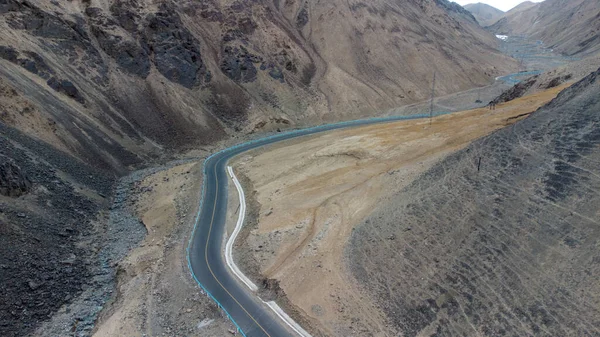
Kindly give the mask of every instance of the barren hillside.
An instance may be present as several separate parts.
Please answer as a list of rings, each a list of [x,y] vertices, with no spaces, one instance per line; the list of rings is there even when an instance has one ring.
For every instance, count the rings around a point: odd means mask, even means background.
[[[163,258],[179,259],[183,252],[166,250],[179,248],[194,219],[190,216],[199,187],[183,181],[184,176],[199,184],[199,170],[160,178],[140,193],[147,193],[172,178],[172,188],[196,188],[155,202],[169,204],[169,218],[166,229],[153,222],[142,223],[131,205],[131,191],[143,176],[136,174],[117,181],[131,170],[164,162],[189,149],[205,155],[217,142],[266,131],[365,116],[427,98],[433,72],[437,70],[439,95],[490,83],[494,77],[516,70],[515,61],[497,52],[494,35],[480,28],[468,12],[445,0],[306,1],[252,0],[74,0],[68,1],[0,0],[0,262],[0,336],[46,335],[90,335],[99,313],[116,292],[125,291],[141,305],[141,310],[116,306],[104,311],[106,325],[99,333],[113,334],[139,328],[151,335],[198,332],[198,324],[181,317],[193,307],[206,308],[206,312],[195,312],[193,317],[218,318],[219,314],[197,290],[183,264],[163,268]],[[130,265],[123,258],[158,226],[168,239],[133,256]],[[175,290],[183,293],[167,295],[160,284],[185,284]],[[146,311],[164,306],[173,311],[165,314],[164,310]],[[154,296],[173,300],[157,304]],[[121,283],[114,288],[118,269]],[[138,281],[148,285],[138,289]]]
[[[567,55],[576,55],[580,57],[588,56],[600,51],[600,3],[595,0],[548,0],[524,9],[510,11],[496,23],[487,29],[497,34],[516,35],[524,35],[544,42],[547,46]]]
[[[488,83],[496,76],[510,71],[513,62],[495,50],[497,41],[477,25],[468,12],[444,0],[414,0],[402,2],[383,0],[366,2],[350,1],[236,1],[102,0],[61,2],[4,0],[0,4],[0,72],[7,85],[23,96],[38,111],[37,124],[54,124],[53,130],[36,130],[36,137],[53,140],[57,146],[95,166],[122,171],[168,149],[180,149],[213,142],[235,133],[268,130],[290,126],[357,117],[427,98],[433,70],[438,70],[438,91],[448,93]],[[9,125],[22,128],[22,116],[9,109],[0,120]]]
[[[512,14],[517,13],[531,8],[539,5],[539,3],[534,2],[530,1],[526,1],[524,2],[523,2],[514,7],[505,13],[505,16],[514,15]]]
[[[482,3],[476,3],[472,4],[469,4],[462,6],[470,12],[471,12],[481,26],[484,27],[494,24],[498,20],[505,14],[503,11],[496,8],[492,6]]]
[[[599,70],[562,92],[558,97],[523,121],[476,141],[466,148],[442,161],[382,205],[354,231],[347,252],[354,276],[378,302],[390,321],[406,336],[523,335],[548,336],[597,336],[600,332],[599,292],[600,261],[597,254],[600,235],[598,206],[600,185],[598,165],[600,158],[599,144],[600,74]]]

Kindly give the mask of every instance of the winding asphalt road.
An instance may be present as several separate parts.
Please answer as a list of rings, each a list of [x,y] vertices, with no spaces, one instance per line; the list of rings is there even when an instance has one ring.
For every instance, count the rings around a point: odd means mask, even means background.
[[[246,151],[284,140],[331,130],[387,122],[424,118],[428,115],[407,116],[369,119],[324,125],[312,128],[293,131],[237,145],[214,154],[207,159],[204,164],[204,176],[203,195],[194,230],[191,236],[188,248],[188,263],[193,276],[198,283],[226,312],[245,337],[269,336],[273,337],[296,336],[288,328],[286,324],[276,317],[265,304],[230,272],[224,258],[224,241],[227,206],[227,198],[228,178],[226,170],[228,160]],[[436,113],[440,115],[447,113]]]

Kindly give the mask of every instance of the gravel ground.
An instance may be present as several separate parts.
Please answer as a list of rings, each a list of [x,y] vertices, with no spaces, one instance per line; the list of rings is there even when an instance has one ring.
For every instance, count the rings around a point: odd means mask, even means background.
[[[44,323],[38,330],[36,334],[41,335],[62,335],[69,333],[74,336],[89,336],[93,330],[96,319],[106,303],[111,297],[115,290],[117,263],[126,256],[129,251],[140,243],[146,234],[146,229],[139,219],[132,214],[127,206],[127,202],[131,186],[146,175],[148,170],[140,170],[120,179],[116,183],[114,195],[109,211],[104,213],[106,219],[97,223],[96,231],[92,236],[94,240],[102,243],[98,252],[94,257],[90,266],[90,286],[68,305],[63,308],[49,321]]]
[[[0,335],[9,337],[26,335],[53,336],[90,336],[101,311],[116,292],[117,264],[146,237],[146,229],[131,208],[131,194],[137,182],[156,172],[197,159],[179,160],[162,166],[136,171],[120,179],[115,179],[112,175],[94,169],[53,148],[14,129],[0,123],[0,158],[11,158],[10,174],[2,173],[2,186],[12,182],[3,180],[17,178],[27,183],[19,193],[0,195],[0,305]]]
[[[18,336],[30,334],[39,322],[49,319],[55,311],[90,289],[97,287],[92,278],[96,272],[94,260],[99,243],[88,240],[96,234],[95,223],[103,217],[97,213],[108,204],[104,197],[109,194],[115,181],[111,176],[93,169],[75,160],[45,144],[0,123],[0,158],[9,157],[20,169],[22,176],[31,182],[31,188],[24,194],[17,197],[0,196],[0,264],[2,271],[0,279],[0,336]],[[66,332],[72,329],[73,320],[71,326],[65,327]]]

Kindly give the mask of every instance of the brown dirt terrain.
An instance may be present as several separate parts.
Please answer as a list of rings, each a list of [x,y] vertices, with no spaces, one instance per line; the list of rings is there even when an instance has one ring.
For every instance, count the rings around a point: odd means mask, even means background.
[[[557,98],[522,121],[473,142],[466,148],[445,158],[404,189],[399,190],[356,227],[346,251],[352,274],[377,302],[398,331],[393,335],[412,336],[598,336],[600,324],[600,260],[598,256],[600,237],[599,193],[600,189],[600,114],[600,69],[560,93]]]
[[[556,96],[566,85],[497,106],[497,110],[476,109],[435,118],[430,125],[428,120],[403,121],[336,131],[289,141],[249,152],[236,159],[233,167],[250,181],[252,189],[246,191],[258,223],[252,228],[247,228],[245,241],[236,252],[250,276],[277,279],[290,303],[323,334],[337,336],[389,335],[397,332],[385,314],[355,280],[347,267],[345,250],[356,225],[396,191],[411,184],[418,176],[447,155],[465,147],[473,140],[520,120]]]

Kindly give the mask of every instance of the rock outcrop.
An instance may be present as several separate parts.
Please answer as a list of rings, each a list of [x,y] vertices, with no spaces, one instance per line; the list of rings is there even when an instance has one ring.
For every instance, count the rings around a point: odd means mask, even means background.
[[[29,192],[31,186],[31,182],[27,176],[18,165],[15,164],[13,160],[0,154],[0,195],[12,197],[18,197]]]
[[[247,133],[274,130],[282,126],[270,122],[281,118],[291,121],[290,127],[373,115],[391,108],[421,100],[428,96],[433,66],[437,67],[439,95],[490,83],[495,76],[512,71],[516,63],[498,52],[495,37],[479,27],[470,13],[446,0],[419,0],[400,2],[388,0],[319,2],[254,0],[250,1],[162,1],[105,0],[73,1],[67,4],[37,0],[2,0],[0,6],[0,75],[55,125],[61,148],[68,148],[80,159],[95,166],[123,172],[132,164],[167,153],[213,142],[239,132]]]

